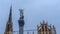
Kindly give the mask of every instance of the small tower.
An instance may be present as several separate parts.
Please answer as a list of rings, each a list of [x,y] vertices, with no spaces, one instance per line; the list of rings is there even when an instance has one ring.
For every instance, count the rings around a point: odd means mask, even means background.
[[[24,20],[23,9],[19,9],[20,13],[20,17],[18,21],[19,27],[19,34],[23,34],[24,22]]]
[[[4,34],[13,34],[13,29],[12,25],[13,27],[12,18],[12,5],[10,8],[10,12],[8,22],[7,20],[6,28]]]

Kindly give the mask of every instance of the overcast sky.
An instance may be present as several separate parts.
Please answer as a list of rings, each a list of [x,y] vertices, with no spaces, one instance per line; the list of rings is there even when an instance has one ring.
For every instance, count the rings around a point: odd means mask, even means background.
[[[26,29],[30,30],[28,29],[36,29],[37,25],[39,25],[41,21],[42,23],[43,20],[48,21],[48,25],[49,24],[55,25],[57,33],[58,34],[60,34],[59,31],[60,33],[60,0],[0,0],[0,34],[4,34],[5,29],[7,21],[9,16],[9,12],[11,4],[12,4],[12,19],[14,31],[17,30],[18,30],[18,23],[19,15],[20,13],[18,9],[23,8],[24,10],[24,14],[25,18],[24,16],[25,24],[24,28],[26,31]]]

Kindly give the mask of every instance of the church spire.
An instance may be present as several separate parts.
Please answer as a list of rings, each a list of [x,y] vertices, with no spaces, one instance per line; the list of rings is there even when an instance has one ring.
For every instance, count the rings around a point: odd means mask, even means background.
[[[12,6],[11,4],[9,16],[9,21],[12,21]]]
[[[6,25],[6,28],[4,34],[13,34],[13,28],[12,17],[12,6],[11,4],[10,11],[8,21]]]

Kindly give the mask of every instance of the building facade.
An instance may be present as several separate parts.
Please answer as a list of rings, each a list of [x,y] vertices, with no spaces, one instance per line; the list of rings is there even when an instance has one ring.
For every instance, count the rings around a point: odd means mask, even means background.
[[[56,30],[54,24],[52,27],[50,24],[49,26],[47,22],[43,21],[42,24],[41,22],[39,26],[37,26],[37,34],[56,34]],[[13,34],[13,29],[12,16],[12,7],[11,5],[10,10],[9,17],[7,22],[6,27],[4,34]],[[19,34],[24,34],[24,18],[23,9],[19,9],[20,13],[20,17],[18,21],[19,27],[19,32],[18,30]],[[26,30],[29,31],[34,31],[32,30]],[[34,32],[31,34],[36,34]],[[26,33],[29,34],[29,32]]]
[[[41,26],[37,26],[37,30],[38,34],[56,34],[56,30],[54,24],[53,26],[49,25],[48,24],[48,23],[44,21],[39,25]]]

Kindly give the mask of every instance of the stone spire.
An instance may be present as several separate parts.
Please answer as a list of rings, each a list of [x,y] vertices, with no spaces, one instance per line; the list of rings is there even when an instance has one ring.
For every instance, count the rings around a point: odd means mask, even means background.
[[[12,21],[12,5],[10,8],[9,20],[10,21]]]
[[[11,5],[10,10],[9,17],[7,22],[6,27],[4,34],[13,34],[13,29],[12,25],[13,27],[12,22],[12,7]]]

